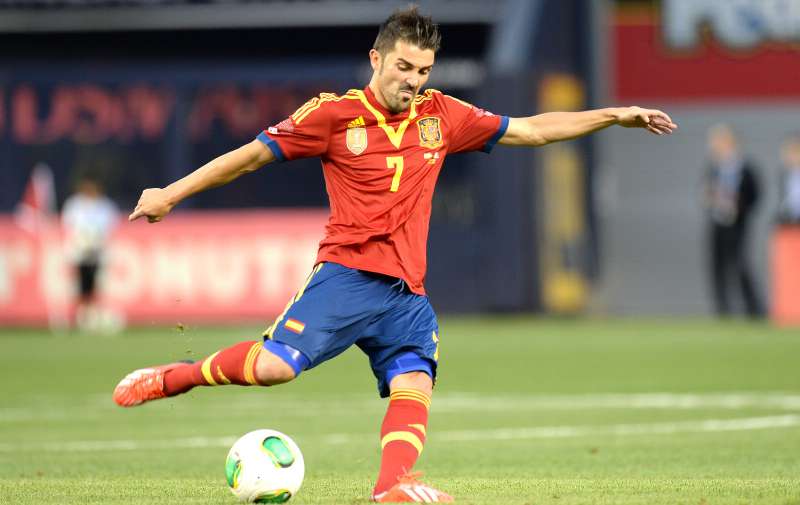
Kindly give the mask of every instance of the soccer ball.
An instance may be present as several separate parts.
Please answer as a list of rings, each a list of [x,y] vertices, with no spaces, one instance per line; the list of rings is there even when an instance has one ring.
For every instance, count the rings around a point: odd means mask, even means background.
[[[233,494],[242,502],[253,503],[284,503],[298,492],[304,477],[304,460],[301,452],[296,443],[288,436],[275,430],[261,429],[247,433],[234,443],[228,454],[225,467],[228,486]]]

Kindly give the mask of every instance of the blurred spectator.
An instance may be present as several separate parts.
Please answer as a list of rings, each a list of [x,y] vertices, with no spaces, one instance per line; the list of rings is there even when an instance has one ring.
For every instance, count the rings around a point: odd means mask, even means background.
[[[752,215],[759,197],[759,187],[756,175],[756,167],[741,152],[736,134],[729,125],[720,124],[712,127],[708,133],[709,164],[705,184],[706,208],[709,222],[710,244],[709,257],[715,307],[718,316],[726,316],[732,314],[731,293],[740,292],[747,314],[751,317],[762,317],[764,312],[747,259],[747,235],[748,223]],[[734,286],[730,283],[735,279]]]
[[[789,136],[784,143],[782,147],[782,169],[780,178],[779,197],[778,222],[784,224],[800,224],[800,132],[796,132]]]
[[[69,261],[74,265],[79,281],[79,294],[75,314],[75,323],[80,330],[95,331],[102,328],[106,319],[96,303],[96,280],[103,263],[105,246],[113,228],[118,220],[117,206],[104,193],[100,182],[90,177],[84,177],[77,183],[76,192],[65,201],[62,213],[62,220],[65,236],[65,248]]]

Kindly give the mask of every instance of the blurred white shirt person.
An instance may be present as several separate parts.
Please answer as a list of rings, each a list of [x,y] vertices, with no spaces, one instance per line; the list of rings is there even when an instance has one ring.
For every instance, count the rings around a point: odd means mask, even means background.
[[[79,281],[79,293],[75,315],[76,326],[83,330],[98,330],[102,317],[96,305],[95,297],[97,276],[102,267],[107,242],[119,218],[118,208],[103,192],[102,188],[98,182],[89,178],[82,178],[77,185],[76,192],[66,199],[62,212],[62,225],[64,230],[65,248],[69,261],[74,265]]]
[[[778,218],[779,222],[786,224],[800,224],[800,133],[796,133],[789,136],[784,143],[782,150],[782,172],[780,180],[780,189],[779,212]]]

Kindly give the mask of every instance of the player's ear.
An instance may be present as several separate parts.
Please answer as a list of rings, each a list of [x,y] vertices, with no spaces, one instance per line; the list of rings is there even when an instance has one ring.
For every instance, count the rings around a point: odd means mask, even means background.
[[[380,67],[381,59],[381,54],[377,50],[373,48],[369,53],[370,63],[373,71],[378,71]]]

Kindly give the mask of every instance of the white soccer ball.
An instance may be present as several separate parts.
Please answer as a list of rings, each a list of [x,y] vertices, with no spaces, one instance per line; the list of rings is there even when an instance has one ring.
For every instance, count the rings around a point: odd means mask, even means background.
[[[250,503],[284,503],[298,492],[304,477],[304,459],[298,446],[290,437],[278,431],[266,429],[260,429],[246,434],[237,440],[229,451],[225,467],[227,480],[230,490],[240,501]]]

